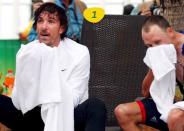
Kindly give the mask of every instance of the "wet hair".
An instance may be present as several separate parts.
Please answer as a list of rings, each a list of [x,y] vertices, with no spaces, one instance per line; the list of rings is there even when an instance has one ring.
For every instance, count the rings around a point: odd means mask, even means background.
[[[157,15],[153,15],[148,17],[147,17],[143,24],[142,28],[145,32],[149,32],[151,26],[156,25],[164,31],[166,31],[168,27],[171,27],[169,23],[163,16]]]
[[[37,23],[38,19],[41,14],[41,13],[46,12],[50,13],[51,14],[57,14],[58,17],[60,22],[60,25],[63,27],[64,31],[60,36],[61,40],[62,39],[66,36],[66,34],[68,27],[68,23],[66,14],[65,10],[55,4],[51,2],[48,2],[44,3],[35,11],[34,18],[33,28],[36,30]]]

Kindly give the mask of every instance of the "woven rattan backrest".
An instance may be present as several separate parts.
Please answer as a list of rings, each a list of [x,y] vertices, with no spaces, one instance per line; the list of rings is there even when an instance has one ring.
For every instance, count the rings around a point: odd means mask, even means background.
[[[180,0],[180,2],[177,1],[179,0],[164,0],[164,4],[165,8],[163,14],[164,17],[168,20],[172,27],[176,30],[182,30],[183,32],[184,28],[184,12],[183,14],[184,10],[184,0]],[[171,2],[171,1],[175,1],[176,2]]]
[[[147,69],[143,62],[143,58],[146,52],[146,48],[143,43],[141,36],[141,27],[145,17],[139,16],[131,16],[107,15],[100,23],[94,24],[84,21],[82,33],[82,44],[86,45],[89,49],[91,58],[91,70],[89,88],[89,96],[99,98],[105,102],[108,114],[107,123],[108,126],[113,126],[117,125],[117,123],[113,111],[116,106],[121,103],[133,101],[136,97],[140,96],[141,90],[141,83],[145,75]]]

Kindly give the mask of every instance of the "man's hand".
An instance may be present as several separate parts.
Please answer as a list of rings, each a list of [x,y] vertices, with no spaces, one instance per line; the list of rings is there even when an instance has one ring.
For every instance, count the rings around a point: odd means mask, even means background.
[[[34,12],[44,3],[42,2],[37,2],[32,4],[33,8],[33,12]]]

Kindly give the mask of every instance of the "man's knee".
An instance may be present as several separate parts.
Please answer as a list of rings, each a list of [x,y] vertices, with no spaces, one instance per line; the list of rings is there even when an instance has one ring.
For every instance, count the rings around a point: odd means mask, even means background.
[[[168,124],[171,125],[176,125],[174,124],[178,122],[182,119],[183,119],[184,116],[184,112],[182,110],[178,109],[173,109],[175,110],[171,110],[168,117]]]
[[[128,117],[129,112],[128,114],[129,110],[129,107],[125,104],[121,104],[119,105],[114,109],[114,113],[116,117],[121,124],[125,123],[129,121],[129,115]]]
[[[114,110],[114,112],[115,116],[120,117],[125,116],[127,113],[127,108],[128,108],[125,104],[121,104],[117,106]]]

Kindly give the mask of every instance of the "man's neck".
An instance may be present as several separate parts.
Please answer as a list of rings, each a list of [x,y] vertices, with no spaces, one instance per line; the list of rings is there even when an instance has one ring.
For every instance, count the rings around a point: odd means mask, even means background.
[[[183,34],[176,32],[176,34],[172,42],[174,45],[176,49],[182,48],[181,47],[181,45],[184,44],[184,34]]]
[[[54,47],[58,47],[60,43],[60,40],[57,42],[56,43],[54,46]]]
[[[49,46],[54,47],[58,47],[60,43],[60,39],[56,41],[49,45]]]
[[[183,44],[184,42],[184,34],[179,33],[175,34],[178,36],[176,36],[178,40],[179,45],[180,44]]]

